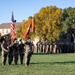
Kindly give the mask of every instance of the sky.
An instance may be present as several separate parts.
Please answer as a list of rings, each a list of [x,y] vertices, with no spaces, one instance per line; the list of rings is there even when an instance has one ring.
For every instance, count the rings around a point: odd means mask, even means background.
[[[56,7],[64,9],[65,8],[71,7],[75,7],[75,0],[0,0],[0,24],[5,23],[11,22],[11,18],[12,12],[13,10],[15,20],[17,20],[17,22],[22,22],[22,20],[27,20],[29,16],[33,16],[31,17],[35,16],[33,15],[39,12],[42,7],[52,6],[50,5],[55,6],[56,6]]]

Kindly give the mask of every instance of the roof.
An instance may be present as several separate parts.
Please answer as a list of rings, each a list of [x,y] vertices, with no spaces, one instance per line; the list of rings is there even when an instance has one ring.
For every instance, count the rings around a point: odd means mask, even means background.
[[[4,23],[0,24],[0,29],[6,29],[10,28],[10,23]],[[22,22],[19,22],[15,23],[15,25],[16,27],[23,24],[20,23]]]

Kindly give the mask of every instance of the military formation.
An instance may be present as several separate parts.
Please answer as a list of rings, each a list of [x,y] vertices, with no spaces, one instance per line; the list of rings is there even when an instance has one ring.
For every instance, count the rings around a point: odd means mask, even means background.
[[[71,31],[67,31],[67,33],[65,34],[62,32],[60,36],[58,41],[54,41],[44,40],[46,41],[39,40],[36,45],[37,47],[37,51],[35,52],[39,53],[37,52],[46,53],[74,53],[75,51],[75,31],[73,34]]]
[[[0,48],[0,50],[2,54],[1,53],[2,57],[2,65],[6,65],[7,60],[8,58],[8,64],[11,65],[13,61],[16,66],[18,63],[19,60],[20,62],[20,64],[26,63],[24,64],[27,66],[29,66],[30,62],[30,59],[33,53],[34,45],[31,41],[31,40],[29,37],[24,44],[22,41],[22,39],[18,40],[15,38],[12,42],[10,36],[8,35],[4,35],[6,36],[2,36],[0,40],[0,45],[1,43]],[[25,63],[24,61],[24,55],[25,57]]]
[[[47,40],[45,41],[38,41],[36,45],[36,49],[37,51],[35,52],[40,53],[74,53],[75,51],[75,43],[61,42],[52,42]]]

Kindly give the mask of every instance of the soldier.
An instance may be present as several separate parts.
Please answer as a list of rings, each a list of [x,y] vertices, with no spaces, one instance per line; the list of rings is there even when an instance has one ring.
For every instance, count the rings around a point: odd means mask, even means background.
[[[11,38],[10,34],[6,34],[8,35],[5,35],[6,42],[8,46],[7,49],[8,47],[8,62],[10,66],[13,60],[13,48],[12,50],[13,46],[13,43],[11,43]]]
[[[55,41],[53,44],[53,53],[56,53],[57,49],[57,45]]]
[[[49,42],[50,41],[46,40],[46,53],[49,53]]]
[[[49,44],[50,49],[49,47],[50,51],[48,52],[52,53],[53,51],[53,46],[52,48],[53,45],[51,41]]]
[[[1,45],[2,51],[2,65],[5,65],[6,63],[8,52],[7,46],[8,46],[6,41],[4,39]]]
[[[23,64],[24,54],[24,45],[22,41],[22,39],[20,39],[19,42],[19,53],[20,59],[20,63]]]
[[[44,40],[43,45],[43,52],[46,53],[46,42]]]
[[[39,52],[40,48],[40,44],[41,40],[39,40],[36,45],[37,47],[37,54]]]
[[[14,39],[13,48],[14,58],[14,62],[16,66],[17,65],[18,59],[18,48],[19,44],[16,38]]]
[[[35,51],[32,49],[34,48],[33,45],[34,47],[33,43],[32,43],[30,38],[28,38],[27,42],[25,44],[25,65],[28,66],[29,66],[31,57],[33,52],[31,51]]]
[[[41,54],[43,51],[43,44],[41,40],[40,42],[39,46],[40,50]]]
[[[11,43],[8,48],[9,49],[8,56],[8,62],[10,66],[13,60],[13,43]]]

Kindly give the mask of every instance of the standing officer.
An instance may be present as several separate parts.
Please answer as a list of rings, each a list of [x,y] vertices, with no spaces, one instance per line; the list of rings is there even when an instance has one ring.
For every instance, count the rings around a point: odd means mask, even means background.
[[[17,65],[18,59],[18,48],[19,44],[16,38],[14,39],[13,48],[14,58],[14,62],[16,66]]]
[[[33,45],[34,47],[33,43],[32,43],[30,38],[28,38],[26,43],[25,44],[25,65],[28,66],[29,66],[31,57],[34,50],[32,49],[34,48]]]
[[[36,45],[37,47],[37,54],[40,50],[40,44],[41,40],[39,40]]]
[[[2,51],[2,65],[5,65],[6,63],[8,52],[7,46],[8,46],[6,41],[4,39],[1,45]]]
[[[10,66],[13,60],[13,41],[8,47],[9,50],[8,55],[8,62]]]
[[[23,64],[24,54],[24,45],[22,41],[22,39],[19,40],[19,44],[18,48],[19,46],[19,51],[20,59],[20,63]]]
[[[46,53],[46,42],[44,40],[43,45],[43,52]]]

